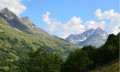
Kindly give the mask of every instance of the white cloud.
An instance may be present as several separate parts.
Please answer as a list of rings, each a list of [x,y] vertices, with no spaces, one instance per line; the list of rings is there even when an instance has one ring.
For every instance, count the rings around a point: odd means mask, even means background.
[[[63,24],[60,22],[59,22],[52,18],[49,18],[50,12],[47,12],[47,13],[43,15],[43,21],[47,23],[47,27],[48,31],[49,31],[53,32],[57,30],[60,37],[65,38],[71,34],[78,34],[84,32],[86,30],[88,30],[92,28],[95,29],[99,27],[102,28],[102,29],[108,31],[106,32],[117,34],[119,31],[120,33],[120,28],[117,27],[120,27],[120,14],[116,12],[115,13],[113,9],[112,9],[108,11],[104,11],[103,14],[100,9],[99,9],[95,11],[95,15],[100,21],[101,22],[97,22],[93,20],[88,21],[83,24],[82,25],[82,21],[80,17],[72,17],[67,23]]]
[[[0,9],[2,9],[6,8],[6,7],[17,15],[19,15],[26,10],[26,7],[22,4],[21,3],[22,0],[0,0]]]
[[[118,28],[120,25],[120,13],[114,12],[114,10],[112,9],[108,11],[104,11],[102,14],[100,9],[97,9],[95,13],[95,16],[99,18],[101,20],[106,19],[110,19],[110,22],[108,26],[107,24],[107,28],[108,28],[110,33],[118,34],[116,33],[120,32],[119,28]]]
[[[117,16],[118,16],[118,13],[114,13],[114,10],[112,9],[108,11],[104,11],[102,14],[100,9],[97,9],[95,13],[95,16],[99,18],[100,20],[105,19],[112,19]]]
[[[85,24],[86,31],[87,30],[92,28],[95,29],[99,27],[103,29],[104,29],[105,23],[104,21],[98,22],[96,22],[92,20],[91,21],[87,21]]]
[[[46,28],[47,26],[47,30],[50,32],[53,32],[57,30],[60,30],[56,27],[58,26],[62,23],[60,22],[59,22],[52,18],[49,18],[50,12],[45,13],[47,14],[43,14],[43,21],[47,23]]]
[[[49,17],[48,17],[50,14],[50,12],[45,13],[47,14],[43,14],[43,21],[47,23],[47,24],[51,24],[51,21]]]
[[[60,23],[62,22],[59,22],[52,18],[49,18],[50,12],[47,12],[47,13],[43,15],[43,21],[47,23],[47,27],[46,25],[48,31],[51,32],[53,32],[57,30],[59,33],[58,33],[62,38],[66,38],[67,37],[71,34],[78,34],[84,32],[84,31],[92,28],[95,29],[99,27],[101,27],[103,30],[105,23],[104,21],[98,22],[92,21],[88,21],[84,24],[80,24],[82,23],[82,21],[80,17],[72,17],[67,23],[63,24]],[[60,28],[58,28],[59,25]]]
[[[63,32],[59,33],[63,35],[63,38],[65,38],[71,34],[75,34],[82,33],[84,30],[84,25],[81,24],[82,21],[80,17],[76,18],[78,17],[73,17],[73,18],[69,20],[66,24],[63,24],[61,25],[62,31]]]

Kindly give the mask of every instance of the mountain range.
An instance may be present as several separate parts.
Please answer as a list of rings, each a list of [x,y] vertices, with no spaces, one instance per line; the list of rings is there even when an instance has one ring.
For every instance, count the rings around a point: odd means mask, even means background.
[[[91,29],[84,32],[80,34],[72,34],[68,36],[65,40],[72,44],[79,46],[81,46],[81,47],[85,45],[90,45],[94,46],[99,47],[103,45],[107,39],[108,35],[107,32],[104,31],[99,27],[95,29]]]
[[[31,20],[26,16],[22,18],[20,18],[14,14],[14,13],[10,11],[6,8],[4,8],[4,9],[0,11],[0,15],[3,19],[4,18],[5,21],[11,26],[25,32],[30,32],[43,35],[49,35],[47,32],[36,26],[31,22],[33,21],[29,21]]]
[[[8,9],[6,8],[4,8],[4,9],[0,11],[0,71],[5,72],[18,72],[13,69],[17,69],[18,67],[17,65],[22,58],[25,62],[25,63],[23,61],[22,64],[25,64],[26,67],[26,60],[24,60],[25,58],[29,60],[28,55],[33,52],[40,48],[41,48],[48,54],[56,54],[63,60],[61,61],[66,61],[67,57],[70,58],[68,55],[73,51],[77,49],[81,49],[82,46],[87,45],[92,45],[98,47],[102,46],[105,42],[106,42],[106,45],[103,47],[101,48],[108,48],[110,49],[105,49],[106,53],[105,51],[106,56],[109,58],[107,55],[108,55],[107,50],[109,50],[109,54],[113,53],[114,54],[116,46],[118,46],[118,43],[114,43],[118,40],[118,36],[110,35],[113,37],[108,37],[108,36],[107,32],[98,27],[97,29],[91,29],[84,32],[80,34],[72,34],[65,39],[63,39],[57,36],[53,35],[51,35],[44,30],[38,27],[30,20],[28,16],[23,17],[21,18],[16,15]],[[71,60],[76,62],[76,59],[74,58],[81,58],[76,56],[72,56],[73,60]],[[103,56],[100,57],[104,57],[104,55],[104,53],[103,53],[99,55],[103,55]],[[102,49],[100,53],[104,51]],[[67,62],[70,63],[71,65],[71,62]],[[113,42],[114,44],[114,45],[112,44]],[[107,45],[109,45],[109,46],[105,46]],[[36,52],[35,55],[37,55]],[[110,55],[110,56],[114,56],[112,55]],[[116,40],[115,42],[113,41]],[[85,54],[87,55],[86,52]],[[102,59],[97,59],[100,60]],[[35,63],[36,65],[36,60]],[[108,38],[108,40],[106,39]],[[74,52],[73,54],[75,54]],[[80,56],[79,54],[78,56]],[[32,55],[31,57],[33,57]],[[55,65],[57,65],[56,63]],[[67,67],[69,67],[68,65]],[[107,40],[107,43],[106,41]],[[111,48],[112,47],[114,48]],[[105,60],[106,62],[106,59]]]
[[[22,56],[28,55],[27,54],[30,49],[31,51],[31,48],[35,50],[41,47],[43,47],[46,52],[50,53],[54,52],[56,53],[64,60],[66,59],[68,54],[73,50],[79,48],[81,48],[74,45],[72,45],[66,42],[62,39],[58,37],[54,36],[51,35],[44,30],[38,27],[26,16],[21,18],[16,15],[8,9],[6,8],[4,8],[4,9],[0,11],[0,48],[1,50],[0,51],[3,56],[5,56],[5,54],[9,54],[9,51],[11,51],[10,53],[10,57],[7,57],[4,59],[8,60],[9,58],[11,59],[15,57],[11,57],[11,52],[16,58],[18,55],[18,58]],[[14,40],[15,41],[17,41],[15,45],[13,45]],[[27,45],[27,49],[26,46],[21,46],[23,45]],[[23,44],[24,43],[26,44]],[[12,49],[13,48],[15,49]]]

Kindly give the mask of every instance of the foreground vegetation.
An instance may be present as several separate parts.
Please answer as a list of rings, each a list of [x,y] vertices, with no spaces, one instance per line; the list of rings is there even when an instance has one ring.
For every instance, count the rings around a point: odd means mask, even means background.
[[[120,68],[119,70],[119,59],[116,59],[107,64],[103,66],[98,67],[94,70],[90,72],[99,72],[97,71],[102,72],[119,72]]]
[[[61,57],[58,57],[55,53],[49,54],[48,54],[45,52],[40,48],[41,49],[39,49],[36,51],[32,51],[28,54],[28,58],[22,59],[21,58],[18,62],[18,66],[17,70],[20,72],[60,72],[60,69],[63,62],[62,61],[60,58]]]
[[[116,72],[120,70],[118,70],[119,66],[118,64],[119,50],[119,35],[115,36],[116,35],[111,34],[108,38],[107,42],[101,47],[97,49],[95,47],[89,46],[85,46],[81,49],[78,49],[70,53],[66,61],[64,63],[55,53],[51,54],[48,54],[40,49],[38,49],[38,50],[34,52],[34,51],[29,53],[27,58],[24,59],[26,60],[20,60],[20,62],[18,64],[17,69],[22,72],[86,72],[90,71],[94,72],[99,70],[99,71],[103,72],[105,71],[106,72]],[[104,67],[105,68],[104,71],[102,69],[101,67]],[[92,71],[93,69],[98,69],[93,71]],[[112,61],[114,62],[111,62]],[[112,67],[114,68],[111,68]]]
[[[79,47],[72,45],[62,40],[55,38],[54,38],[50,36],[45,36],[40,34],[36,34],[34,31],[27,33],[29,32],[25,32],[18,29],[9,25],[9,23],[7,23],[0,15],[0,71],[5,72],[16,72],[17,64],[19,59],[23,59],[28,57],[28,53],[31,51],[35,50],[35,52],[38,48],[42,47],[45,52],[49,54],[53,53],[57,53],[58,56],[63,60],[65,60],[66,59],[68,54],[72,51],[77,48],[79,48]],[[15,25],[17,25],[15,21],[14,24]],[[17,27],[19,27],[18,25]]]
[[[95,47],[89,46],[85,46],[81,49],[78,49],[73,52],[70,53],[67,59],[63,64],[61,70],[61,72],[85,72],[90,71],[98,67],[101,67],[105,65],[114,60],[119,58],[119,35],[116,36],[112,34],[110,35],[109,35],[108,39],[105,44],[101,47],[96,49]],[[113,70],[109,71],[112,72],[116,72]],[[119,65],[116,66],[119,67]],[[107,70],[106,72],[108,72]]]
[[[100,67],[104,67],[106,72],[116,72],[119,66],[118,63],[118,61],[111,64],[108,63],[114,60],[119,58],[119,33],[116,37],[114,34],[109,35],[108,39],[105,44],[101,47],[100,48],[96,48],[91,46],[84,46],[83,48],[79,49],[77,49],[69,54],[68,58],[64,62],[62,59],[57,53],[53,52],[48,52],[44,51],[44,46],[35,50],[32,48],[31,44],[30,44],[25,41],[21,39],[19,40],[16,38],[11,39],[11,38],[7,36],[3,33],[1,33],[0,38],[0,44],[1,42],[0,51],[0,71],[5,72],[82,72],[93,71],[91,72],[97,71],[93,69],[102,69],[101,72],[104,70]],[[27,53],[28,55],[25,54]]]

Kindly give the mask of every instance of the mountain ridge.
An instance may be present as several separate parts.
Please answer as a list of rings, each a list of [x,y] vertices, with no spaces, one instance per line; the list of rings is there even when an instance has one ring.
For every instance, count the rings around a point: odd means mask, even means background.
[[[24,16],[26,17],[22,17],[21,20],[23,23],[24,24],[30,29],[38,34],[49,36],[50,36],[46,31],[38,27],[30,20],[28,16]]]
[[[18,29],[25,32],[32,33],[39,35],[43,35],[50,36],[46,31],[36,26],[35,25],[29,18],[28,16],[27,16],[20,18],[12,12],[7,8],[5,8],[1,10],[0,13],[0,15],[3,19],[4,17],[4,19],[9,25]]]
[[[45,51],[49,53],[54,52],[58,54],[58,55],[62,57],[63,60],[65,60],[68,54],[68,53],[77,48],[81,48],[76,46],[75,46],[68,43],[63,40],[58,38],[52,37],[52,35],[46,35],[37,33],[32,29],[28,27],[23,23],[19,20],[22,20],[18,17],[13,13],[9,13],[11,14],[10,15],[13,14],[13,16],[17,17],[19,19],[15,19],[15,20],[19,22],[16,23],[15,21],[14,23],[14,17],[13,18],[10,19],[4,16],[4,13],[3,16],[1,12],[0,14],[0,33],[3,34],[8,37],[12,39],[17,38],[19,40],[23,39],[21,40],[28,42],[26,43],[30,44],[30,45],[35,51],[38,47],[39,49],[42,45],[43,46]],[[28,30],[26,32],[26,29],[23,29],[22,31],[22,26],[18,26],[20,25],[18,24],[26,26]],[[9,18],[9,15],[9,14],[5,13],[7,17],[7,14]],[[12,26],[11,23],[11,21],[13,25],[17,25],[16,26]],[[2,36],[0,40],[1,42],[2,37],[4,36]],[[5,45],[6,49],[10,46],[8,46],[7,48]],[[6,42],[4,41],[2,41],[2,42]],[[2,46],[1,44],[0,46]]]
[[[108,35],[107,32],[104,31],[99,27],[95,29],[91,29],[84,32],[80,34],[76,34],[74,35],[72,34],[65,39],[66,40],[71,43],[78,46],[90,45],[98,47],[104,44],[106,40]],[[97,40],[97,44],[96,42]]]
[[[26,32],[30,31],[28,30],[30,29],[21,22],[19,17],[14,14],[14,13],[9,10],[7,9],[9,8],[4,8],[4,9],[0,11],[0,15],[9,25],[22,31]]]

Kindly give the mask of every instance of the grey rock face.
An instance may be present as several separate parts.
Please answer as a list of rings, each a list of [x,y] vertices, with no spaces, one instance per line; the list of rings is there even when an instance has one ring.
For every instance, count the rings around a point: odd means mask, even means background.
[[[14,13],[10,11],[6,8],[4,8],[4,9],[0,11],[0,15],[1,14],[8,18],[9,19],[14,19],[18,17],[14,14]]]
[[[98,27],[98,28],[94,30],[95,29],[91,29],[80,34],[76,34],[74,35],[72,34],[66,38],[67,41],[75,45],[79,46],[90,45],[94,46],[99,47],[104,44],[107,39],[108,35],[107,32],[103,31],[102,29]]]
[[[49,34],[47,32],[40,28],[34,25],[32,21],[27,17],[29,16],[24,16],[26,17],[21,18],[21,21],[28,27],[34,31],[39,34],[46,35],[48,36]]]
[[[27,31],[29,30],[27,26],[26,26],[21,22],[19,17],[16,16],[18,15],[16,15],[12,12],[6,8],[4,8],[4,9],[0,11],[0,15],[3,19],[4,17],[4,19],[9,25],[18,29],[25,32],[29,32]]]
[[[4,9],[0,11],[0,15],[3,19],[4,17],[4,19],[9,25],[18,29],[25,32],[31,33],[33,30],[33,34],[35,32],[37,34],[44,35],[48,35],[46,36],[50,35],[45,31],[38,27],[34,25],[30,19],[26,16],[27,17],[20,18],[12,12],[6,8],[4,8]]]
[[[77,45],[78,42],[81,42],[85,40],[92,34],[94,30],[92,29],[89,30],[84,32],[80,34],[76,34],[74,35],[72,34],[66,38],[67,41],[76,45]]]

